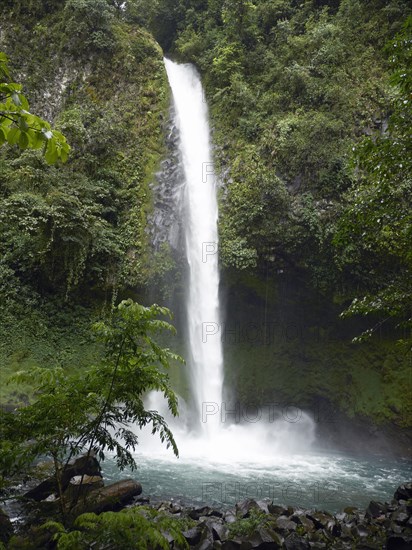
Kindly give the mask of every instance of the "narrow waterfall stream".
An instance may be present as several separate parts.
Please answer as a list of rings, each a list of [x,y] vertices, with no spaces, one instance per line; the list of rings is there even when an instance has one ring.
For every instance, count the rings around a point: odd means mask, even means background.
[[[200,420],[202,408],[207,403],[221,404],[222,400],[223,370],[223,361],[220,337],[218,335],[220,323],[219,293],[218,242],[217,226],[218,212],[216,194],[216,182],[211,152],[207,105],[204,99],[201,81],[194,67],[187,65],[179,65],[167,59],[165,63],[175,106],[175,123],[180,135],[180,149],[185,179],[184,212],[184,227],[186,247],[186,255],[190,271],[187,294],[187,318],[189,342],[188,359],[196,412]],[[210,435],[217,422],[199,422],[200,430]]]
[[[136,456],[139,471],[130,475],[140,478],[145,494],[153,499],[179,499],[187,505],[200,504],[228,507],[245,498],[269,498],[275,502],[305,507],[315,507],[337,512],[347,505],[366,506],[371,499],[378,500],[390,499],[395,487],[409,477],[409,463],[405,460],[394,461],[389,458],[352,456],[319,448],[316,439],[316,420],[301,410],[279,415],[270,409],[233,412],[233,404],[226,409],[223,400],[223,353],[220,332],[219,288],[216,180],[213,167],[207,106],[198,72],[190,65],[180,65],[166,59],[165,64],[173,96],[175,125],[179,133],[180,160],[184,179],[181,199],[186,255],[189,271],[186,292],[186,316],[188,343],[187,360],[190,374],[191,402],[180,401],[180,417],[176,419],[169,416],[166,402],[161,395],[153,393],[148,396],[147,407],[158,411],[166,418],[175,438],[180,454],[179,460],[147,429],[139,433],[139,447]],[[105,462],[105,476],[109,479],[119,479],[119,473],[112,463]]]

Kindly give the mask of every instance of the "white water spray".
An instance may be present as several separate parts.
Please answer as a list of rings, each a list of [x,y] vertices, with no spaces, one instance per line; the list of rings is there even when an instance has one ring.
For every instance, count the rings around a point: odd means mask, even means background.
[[[180,146],[185,182],[185,216],[184,227],[186,246],[186,255],[190,270],[187,297],[187,312],[190,353],[189,364],[195,403],[199,419],[203,404],[207,402],[220,404],[222,400],[223,364],[220,334],[218,249],[216,183],[211,151],[207,108],[200,79],[194,67],[190,65],[179,65],[166,59],[165,63],[175,105],[176,117],[175,121],[180,137]],[[209,436],[216,427],[217,422],[200,422],[201,430]]]

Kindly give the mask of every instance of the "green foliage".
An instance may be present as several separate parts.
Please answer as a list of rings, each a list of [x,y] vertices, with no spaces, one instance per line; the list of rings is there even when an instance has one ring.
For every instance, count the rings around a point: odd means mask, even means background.
[[[258,251],[267,255],[272,254],[277,242],[281,240],[288,207],[286,193],[283,185],[266,167],[262,162],[255,147],[251,146],[244,149],[242,156],[233,161],[232,172],[233,180],[231,184],[230,193],[224,202],[224,213],[231,212],[231,216],[224,216],[220,223],[220,230],[222,237],[221,250],[221,257],[227,265],[233,265],[238,269],[244,269],[256,267],[259,255]],[[276,223],[273,223],[274,212],[277,217]]]
[[[79,516],[74,523],[73,530],[66,532],[63,525],[53,522],[46,523],[42,528],[53,533],[59,550],[85,549],[90,548],[113,550],[120,548],[125,549],[149,550],[153,548],[169,550],[169,542],[166,534],[174,539],[174,543],[178,548],[189,549],[188,543],[181,532],[195,523],[189,519],[181,518],[177,519],[147,507],[134,507],[117,513],[108,512],[98,515],[89,513]]]
[[[256,529],[267,526],[270,523],[271,519],[265,512],[252,508],[250,511],[249,516],[245,518],[240,518],[235,521],[229,525],[229,533],[231,537],[239,536],[242,537],[246,537],[251,536]]]
[[[124,6],[125,14],[126,18],[134,23],[136,23],[150,29],[158,9],[158,2],[156,1],[149,3],[144,0],[128,0]]]
[[[43,149],[44,157],[49,164],[54,164],[59,160],[66,163],[70,148],[62,133],[56,130],[52,130],[50,124],[41,118],[29,112],[29,104],[27,98],[23,94],[21,85],[11,81],[7,56],[0,51],[0,147],[7,142],[10,146],[18,145],[20,149]]]
[[[391,107],[392,112],[386,132],[364,139],[355,152],[360,178],[347,194],[342,214],[339,220],[334,242],[337,254],[336,261],[347,276],[355,278],[359,288],[365,291],[363,295],[357,295],[343,315],[363,314],[376,314],[380,316],[380,321],[366,332],[365,336],[370,334],[389,318],[394,317],[406,326],[411,326],[412,294],[410,284],[412,273],[412,257],[410,245],[412,236],[412,178],[412,151],[411,140],[412,108],[411,96],[412,92],[412,16],[406,22],[403,30],[388,47],[394,71],[391,81],[396,88]]]
[[[110,287],[110,278],[121,256],[121,244],[115,232],[109,216],[108,200],[110,196],[109,182],[102,180],[94,181],[80,173],[49,171],[44,171],[42,164],[36,156],[27,154],[19,161],[13,162],[13,171],[5,170],[4,179],[9,189],[17,189],[6,195],[2,202],[2,212],[0,216],[2,260],[3,265],[11,267],[20,277],[38,288],[45,284],[64,290],[66,297],[86,274],[88,279]],[[58,185],[53,185],[57,178]]]
[[[331,115],[314,110],[306,112],[302,108],[278,121],[275,131],[275,144],[272,152],[275,163],[282,165],[285,173],[290,181],[298,181],[302,189],[308,188],[313,180],[325,195],[326,187],[329,197],[339,193],[339,164],[341,160],[339,156],[342,141],[346,133],[344,124]],[[332,180],[330,186],[328,179]],[[316,147],[312,146],[316,143]]]
[[[146,308],[130,300],[120,303],[113,311],[110,321],[97,323],[94,328],[98,338],[104,343],[105,355],[100,364],[70,373],[59,367],[52,369],[37,368],[17,373],[12,377],[12,381],[20,383],[31,383],[37,397],[33,403],[19,409],[14,413],[3,413],[0,417],[0,429],[2,445],[0,469],[4,477],[40,456],[50,456],[54,461],[57,482],[61,473],[61,465],[82,452],[96,450],[100,459],[104,460],[106,451],[114,452],[119,469],[136,466],[132,453],[138,443],[138,437],[131,427],[151,425],[153,434],[158,433],[160,438],[177,455],[178,451],[172,434],[162,416],[156,411],[148,411],[144,408],[143,397],[147,391],[156,390],[163,393],[172,414],[177,416],[177,399],[170,387],[167,372],[170,361],[181,361],[180,357],[159,346],[152,336],[163,330],[174,330],[167,322],[156,319],[160,315],[169,315],[168,310],[155,305]]]
[[[160,119],[168,100],[166,81],[160,48],[146,31],[130,27],[118,18],[111,2],[72,2],[33,12],[33,19],[19,17],[29,7],[22,1],[19,7],[2,9],[2,26],[13,31],[3,33],[0,47],[12,52],[18,71],[24,73],[28,91],[38,111],[45,110],[72,145],[70,160],[58,169],[46,165],[36,151],[26,150],[21,154],[2,147],[0,184],[1,238],[0,291],[3,305],[29,304],[28,296],[54,296],[57,301],[82,300],[89,304],[97,299],[100,306],[113,301],[119,291],[143,286],[150,275],[145,267],[148,241],[145,230],[147,213],[150,208],[149,180],[163,149]],[[104,56],[97,46],[86,41],[94,39],[93,30],[104,30],[104,36],[115,42],[117,47],[104,50]],[[91,63],[85,63],[85,53]],[[78,47],[73,43],[77,40],[81,41]],[[74,49],[67,51],[71,43]]]
[[[274,268],[301,267],[309,270],[313,282],[324,290],[337,284],[341,275],[333,268],[332,235],[340,204],[353,179],[349,163],[350,151],[361,135],[380,125],[385,118],[390,95],[386,81],[387,65],[382,52],[384,44],[400,27],[403,16],[408,12],[407,2],[394,1],[384,4],[376,0],[367,5],[357,0],[330,3],[304,2],[300,4],[284,0],[206,2],[194,1],[174,2],[172,42],[164,45],[183,60],[194,62],[202,72],[210,105],[217,148],[216,159],[226,182],[221,198],[220,234],[222,265],[238,269],[264,270],[268,255],[275,257]],[[310,207],[302,196],[312,197]]]
[[[68,0],[65,5],[64,22],[66,39],[65,43],[74,54],[83,53],[98,52],[99,54],[112,52],[115,47],[115,40],[112,26],[114,15],[114,8],[108,0]]]

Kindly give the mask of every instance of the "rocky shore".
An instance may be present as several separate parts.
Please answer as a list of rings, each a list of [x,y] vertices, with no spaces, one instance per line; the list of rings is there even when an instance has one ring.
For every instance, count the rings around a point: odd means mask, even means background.
[[[183,533],[190,547],[197,550],[221,549],[226,550],[264,550],[357,549],[369,550],[376,549],[399,550],[412,550],[412,483],[406,483],[397,489],[390,503],[371,501],[366,510],[362,511],[352,507],[345,508],[343,512],[334,515],[323,511],[302,509],[277,505],[267,501],[258,501],[247,499],[237,504],[234,509],[224,512],[208,507],[197,509],[187,509],[175,503],[167,502],[157,505],[157,509],[174,517],[189,517],[195,521],[196,525]],[[172,539],[169,547],[174,548]]]
[[[93,511],[98,513],[112,509],[117,511],[125,507],[149,507],[161,516],[182,521],[182,525],[191,525],[182,532],[188,546],[194,550],[278,550],[345,549],[374,550],[412,550],[412,482],[399,486],[390,502],[371,501],[365,511],[349,506],[339,513],[333,514],[324,511],[279,505],[267,500],[246,499],[236,504],[233,509],[224,511],[207,506],[196,508],[186,507],[179,502],[165,501],[151,504],[150,499],[139,496],[142,488],[135,480],[125,480],[104,488],[100,485],[89,493],[78,513]],[[0,540],[6,544],[14,529],[3,513],[0,517]],[[184,548],[166,531],[165,536],[171,548],[179,549]],[[54,548],[43,538],[43,548]]]

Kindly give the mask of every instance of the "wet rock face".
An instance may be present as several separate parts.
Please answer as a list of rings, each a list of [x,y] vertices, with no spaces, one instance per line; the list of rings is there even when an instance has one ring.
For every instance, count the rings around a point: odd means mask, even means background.
[[[64,492],[64,497],[66,502],[74,502],[95,490],[103,488],[104,486],[103,478],[100,476],[83,476],[79,475],[72,478],[68,487]]]
[[[410,484],[405,484],[397,488],[393,500],[388,503],[372,501],[364,512],[353,507],[346,508],[344,512],[333,514],[318,510],[306,510],[289,506],[276,505],[266,500],[258,501],[247,499],[236,504],[235,508],[224,513],[209,506],[204,506],[197,508],[188,508],[179,502],[159,502],[150,506],[172,518],[190,519],[190,527],[182,533],[191,549],[198,550],[214,550],[220,548],[228,550],[298,550],[327,549],[332,548],[338,550],[412,550],[412,500],[403,498],[409,496]],[[150,505],[147,498],[141,499],[134,498],[142,492],[141,484],[131,479],[127,479],[105,487],[94,488],[91,492],[85,495],[71,511],[74,516],[86,512],[98,513],[110,510],[118,510],[133,501],[135,505]],[[12,534],[11,523],[5,514],[0,511],[0,542]],[[166,533],[171,548],[176,547],[172,534]],[[87,479],[92,486],[100,480],[91,477]]]
[[[167,242],[175,250],[180,251],[182,246],[182,197],[184,190],[184,179],[180,161],[179,142],[179,134],[174,122],[174,109],[171,107],[169,119],[165,129],[166,141],[166,156],[161,163],[160,169],[155,175],[155,182],[151,184],[154,205],[153,212],[148,221],[148,231],[153,249],[158,250],[162,243]]]
[[[412,482],[408,483],[406,483],[398,487],[395,493],[394,498],[399,501],[400,500],[412,500]]]

